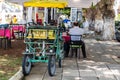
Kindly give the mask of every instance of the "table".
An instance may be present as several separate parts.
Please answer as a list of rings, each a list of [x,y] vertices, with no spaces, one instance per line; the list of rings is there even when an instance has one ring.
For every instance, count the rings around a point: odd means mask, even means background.
[[[15,38],[15,36],[12,30],[8,28],[7,29],[1,28],[0,29],[0,47],[2,47],[2,40],[4,40],[4,46],[5,50],[7,47],[11,47],[11,38]]]
[[[15,38],[15,36],[12,30],[10,29],[0,29],[0,37],[5,37],[9,39],[14,38]]]
[[[20,37],[19,33],[21,33],[21,39],[24,39],[25,28],[24,25],[13,25],[12,28],[13,32],[18,34],[18,39]]]

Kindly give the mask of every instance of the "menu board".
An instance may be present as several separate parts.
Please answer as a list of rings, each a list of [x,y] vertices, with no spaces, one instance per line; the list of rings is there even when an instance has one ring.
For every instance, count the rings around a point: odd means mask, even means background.
[[[77,21],[77,8],[71,8],[71,15],[70,13],[71,18],[71,22],[73,22]]]
[[[27,38],[41,39],[55,39],[55,31],[53,30],[39,29],[29,29]]]

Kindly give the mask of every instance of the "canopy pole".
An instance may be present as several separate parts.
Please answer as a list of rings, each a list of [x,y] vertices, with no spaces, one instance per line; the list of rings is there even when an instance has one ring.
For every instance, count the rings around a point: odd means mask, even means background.
[[[51,8],[51,20],[53,20],[53,8]]]
[[[39,8],[35,7],[35,18],[34,16],[35,22],[37,21],[36,16],[37,12],[38,14],[38,9]]]
[[[32,7],[28,7],[27,18],[27,22],[32,22]]]
[[[54,8],[54,20],[56,20],[56,8]]]
[[[46,8],[44,8],[44,25],[45,27],[48,22],[48,9]]]

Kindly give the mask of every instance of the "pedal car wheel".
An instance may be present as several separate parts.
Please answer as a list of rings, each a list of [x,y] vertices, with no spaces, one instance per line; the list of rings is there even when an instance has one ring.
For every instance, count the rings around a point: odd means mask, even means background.
[[[55,56],[49,56],[48,67],[48,72],[50,76],[54,76],[55,75],[56,67]]]
[[[30,60],[30,56],[28,55],[24,55],[22,65],[23,74],[26,75],[28,75],[30,73],[32,64],[31,64]]]
[[[65,53],[64,49],[61,53],[61,59],[64,59],[65,57]]]
[[[62,66],[62,62],[61,58],[59,58],[58,63],[59,68],[63,67]]]

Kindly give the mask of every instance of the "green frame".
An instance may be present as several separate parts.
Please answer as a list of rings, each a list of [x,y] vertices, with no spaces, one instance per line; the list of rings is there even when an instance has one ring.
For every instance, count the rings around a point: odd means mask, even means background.
[[[61,45],[63,45],[62,36],[61,32],[60,32],[58,27],[50,26],[46,27],[36,26],[31,26],[27,28],[26,31],[26,35],[24,43],[26,44],[26,50],[23,54],[33,55],[32,56],[32,57],[30,61],[30,62],[34,63],[39,62],[46,62],[47,64],[48,60],[49,55],[54,55],[56,56],[56,60],[62,59],[63,57],[61,54],[63,46]],[[32,37],[37,34],[33,34],[32,33],[31,31],[33,30],[42,31],[42,30],[46,31],[46,36],[43,38],[37,37],[39,38]],[[54,34],[54,38],[49,38],[48,32],[51,31],[49,30],[54,31],[53,36]],[[28,36],[31,34],[33,35],[30,37]],[[52,52],[49,51],[52,50]],[[43,47],[44,45],[44,49]],[[36,58],[37,56],[37,60]]]

